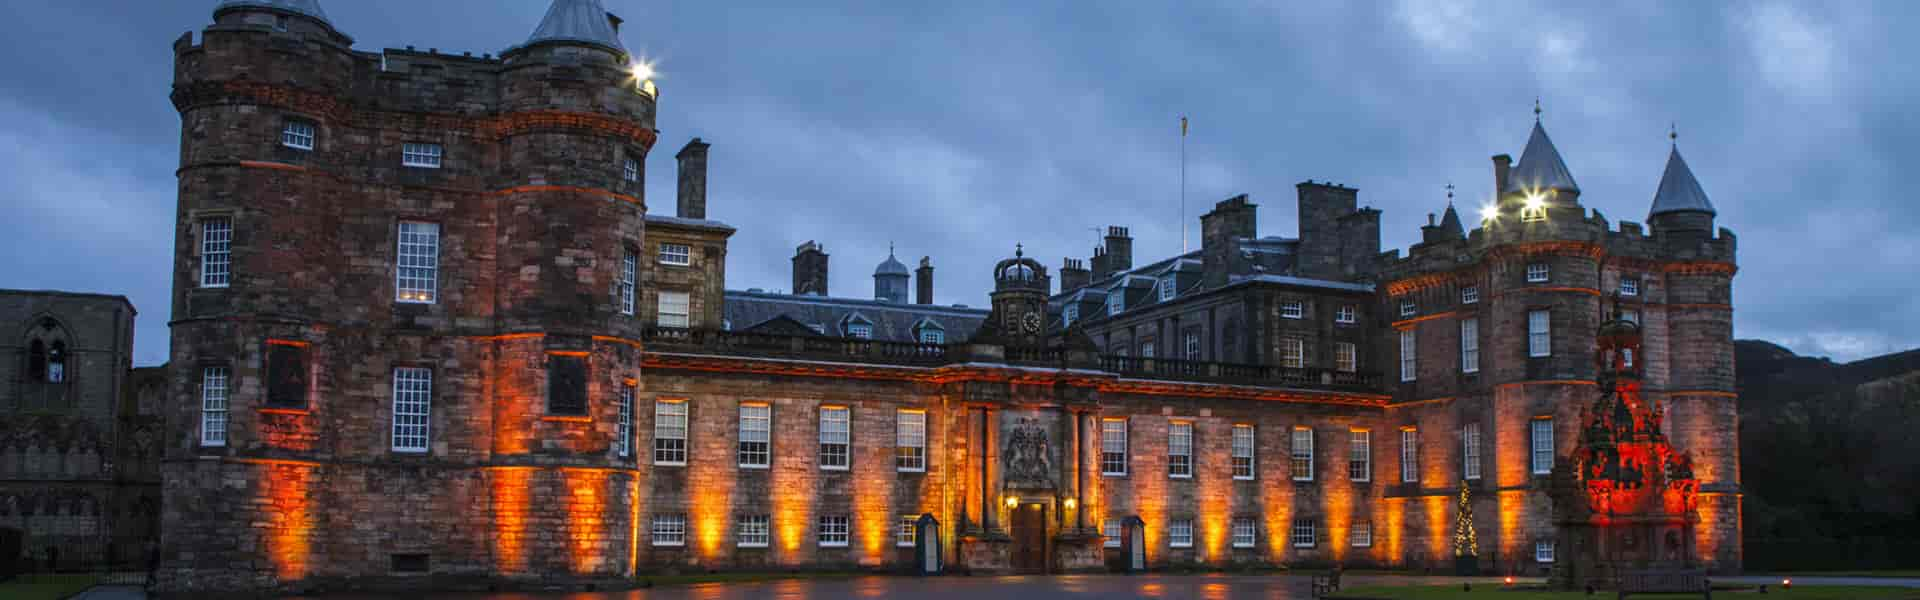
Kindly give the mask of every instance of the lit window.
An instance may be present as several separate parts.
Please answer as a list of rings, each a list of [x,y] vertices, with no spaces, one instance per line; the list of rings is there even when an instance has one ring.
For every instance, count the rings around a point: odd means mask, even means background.
[[[842,515],[819,516],[817,530],[818,545],[822,547],[846,547],[849,541],[850,517]]]
[[[1064,306],[1062,313],[1063,320],[1062,327],[1066,327],[1079,318],[1079,306],[1071,302]]]
[[[850,323],[847,327],[847,336],[851,338],[862,339],[872,339],[872,325],[865,323]]]
[[[1626,368],[1632,368],[1634,359],[1633,354],[1633,350],[1630,348],[1622,349],[1622,366]]]
[[[440,144],[416,143],[403,143],[403,166],[438,169],[442,166],[443,148]]]
[[[1245,517],[1238,517],[1233,519],[1231,526],[1231,545],[1236,548],[1250,548],[1255,547],[1257,539],[1257,523],[1254,519]]]
[[[1283,338],[1282,343],[1282,366],[1288,368],[1301,368],[1305,367],[1304,348],[1304,341],[1298,338]]]
[[[1411,382],[1416,380],[1417,374],[1415,339],[1415,331],[1410,329],[1400,331],[1399,335],[1400,365],[1400,377],[1402,382]]]
[[[1202,350],[1199,333],[1195,331],[1189,331],[1184,336],[1185,360],[1201,360],[1202,356]]]
[[[1481,436],[1479,423],[1466,423],[1463,428],[1462,435],[1463,478],[1467,480],[1477,480],[1481,478]]]
[[[1103,419],[1101,435],[1101,473],[1107,476],[1125,476],[1128,472],[1127,447],[1127,421],[1123,419]]]
[[[845,407],[821,407],[820,412],[819,443],[819,459],[821,468],[829,470],[848,470],[850,463],[850,410]]]
[[[618,456],[625,458],[631,456],[633,443],[632,437],[633,405],[635,390],[635,386],[631,384],[623,384],[620,389],[617,399],[617,408],[618,412],[617,423],[618,431],[616,441]]]
[[[1479,369],[1479,362],[1477,318],[1468,318],[1460,322],[1461,372],[1466,373],[1476,373]]]
[[[896,536],[896,547],[911,547],[915,545],[916,539],[918,517],[913,515],[901,515],[899,519],[899,524]]]
[[[1290,476],[1295,481],[1312,481],[1314,477],[1314,439],[1313,430],[1307,427],[1302,426],[1292,429],[1290,449]]]
[[[1400,316],[1405,317],[1410,317],[1417,314],[1417,309],[1415,304],[1412,300],[1401,301],[1400,308]]]
[[[620,312],[624,315],[634,315],[635,307],[637,272],[637,259],[634,253],[630,250],[623,253],[619,283],[621,308]]]
[[[399,452],[427,452],[429,443],[429,418],[431,391],[431,372],[424,368],[396,368],[393,375],[392,406],[392,449]]]
[[[1169,424],[1168,437],[1168,460],[1169,476],[1176,478],[1191,478],[1193,469],[1192,456],[1192,424],[1188,422],[1174,422]]]
[[[896,470],[906,472],[922,472],[926,470],[926,413],[922,411],[898,410],[896,414]]]
[[[682,244],[662,243],[659,248],[658,262],[662,264],[683,266],[690,265],[690,246]]]
[[[283,128],[281,141],[284,146],[301,150],[313,150],[315,139],[315,128],[313,124],[308,122],[291,120],[286,122]]]
[[[1401,482],[1406,483],[1418,483],[1419,475],[1417,459],[1418,433],[1415,428],[1401,429],[1400,468]]]
[[[1108,292],[1106,302],[1107,314],[1110,316],[1117,315],[1123,311],[1125,306],[1124,293],[1124,288],[1116,288]]]
[[[623,168],[623,180],[629,182],[637,182],[639,179],[639,162],[632,158],[625,158]]]
[[[686,464],[687,456],[688,412],[687,403],[682,400],[661,400],[656,402],[656,411],[654,427],[654,463],[658,465],[677,466]]]
[[[230,218],[218,217],[201,220],[201,287],[210,288],[223,288],[228,286],[230,281],[230,270],[232,230],[232,222]]]
[[[1231,458],[1233,478],[1237,480],[1250,480],[1255,478],[1255,431],[1252,425],[1234,425],[1232,429],[1231,448]]]
[[[1349,451],[1349,477],[1351,481],[1360,482],[1366,482],[1371,480],[1371,439],[1369,430],[1351,430],[1350,434]]]
[[[1361,548],[1366,548],[1371,547],[1372,541],[1371,522],[1363,520],[1354,522],[1350,527],[1349,532],[1349,542],[1352,547]]]
[[[687,526],[686,516],[682,514],[674,514],[670,515],[654,515],[651,520],[652,546],[676,547],[685,545]]]
[[[1639,279],[1630,277],[1622,277],[1619,286],[1619,291],[1622,296],[1635,296],[1639,295]]]
[[[1531,470],[1533,474],[1542,475],[1551,474],[1555,461],[1555,453],[1553,423],[1553,419],[1549,417],[1531,420]]]
[[[1622,319],[1636,324],[1637,325],[1642,323],[1641,316],[1641,311],[1634,309],[1622,310]]]
[[[398,224],[396,262],[396,301],[408,303],[432,303],[436,301],[437,279],[437,259],[440,228],[439,224],[403,221]]]
[[[738,517],[737,528],[737,543],[738,547],[757,548],[763,548],[768,546],[770,541],[770,520],[769,515],[742,515]]]
[[[1464,286],[1461,291],[1461,304],[1476,304],[1479,300],[1479,292],[1477,286]]]
[[[1528,312],[1528,353],[1530,357],[1546,357],[1551,356],[1550,314],[1548,310],[1536,310]]]
[[[1549,266],[1545,263],[1531,263],[1526,266],[1526,280],[1531,283],[1544,282],[1549,281]]]
[[[1536,562],[1543,563],[1551,563],[1555,562],[1555,546],[1553,542],[1544,540],[1536,542],[1534,546]]]
[[[1142,342],[1140,348],[1139,356],[1142,358],[1154,358],[1156,353],[1154,341],[1150,339]]]
[[[1159,289],[1159,301],[1164,302],[1173,300],[1176,296],[1177,291],[1176,286],[1176,278],[1170,275],[1160,280],[1158,287]]]
[[[1316,531],[1316,522],[1312,519],[1293,519],[1289,538],[1292,546],[1298,548],[1310,548],[1315,546],[1317,540]]]
[[[1344,372],[1355,372],[1357,368],[1357,350],[1356,345],[1350,342],[1336,342],[1334,345],[1336,370]]]
[[[1282,318],[1296,319],[1300,319],[1304,317],[1304,313],[1303,302],[1296,300],[1289,300],[1282,303],[1281,314]]]
[[[945,344],[944,331],[933,327],[925,327],[920,331],[919,338],[920,343],[927,344]]]
[[[230,373],[228,367],[206,367],[203,371],[201,389],[202,395],[201,442],[202,446],[225,446],[227,441],[227,428],[229,405],[229,379]]]
[[[1176,548],[1188,548],[1193,546],[1193,519],[1174,519],[1169,522],[1169,546]]]
[[[770,464],[770,432],[771,406],[764,404],[742,404],[739,408],[739,436],[738,465],[743,468],[768,468]]]
[[[1336,323],[1351,324],[1356,322],[1357,318],[1357,310],[1355,306],[1351,305],[1342,305],[1337,309],[1336,316]]]
[[[657,323],[660,327],[675,328],[686,328],[690,326],[690,296],[687,292],[669,291],[659,291],[657,299]]]
[[[1120,519],[1109,518],[1104,520],[1102,528],[1103,538],[1103,546],[1110,548],[1118,548],[1121,546],[1122,530],[1122,523]]]

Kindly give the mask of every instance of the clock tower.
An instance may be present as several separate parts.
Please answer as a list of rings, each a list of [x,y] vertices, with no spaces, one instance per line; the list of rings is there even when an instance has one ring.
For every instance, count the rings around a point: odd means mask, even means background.
[[[1007,346],[1042,346],[1042,333],[1047,320],[1047,299],[1051,289],[1051,281],[1044,267],[1033,259],[1024,257],[1023,249],[1017,245],[1015,257],[1000,261],[994,269],[995,288],[991,295],[992,309],[989,318],[992,327],[998,330]]]

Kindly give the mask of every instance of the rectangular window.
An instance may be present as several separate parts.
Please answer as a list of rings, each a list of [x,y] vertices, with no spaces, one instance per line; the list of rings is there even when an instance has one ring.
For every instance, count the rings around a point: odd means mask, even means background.
[[[228,367],[206,367],[203,371],[201,389],[202,394],[201,441],[202,446],[225,446],[227,441],[227,428],[229,405],[229,382],[230,372]]]
[[[1553,422],[1553,418],[1539,418],[1531,421],[1531,472],[1538,475],[1551,474],[1555,461],[1555,452]]]
[[[1190,478],[1193,472],[1192,453],[1192,424],[1188,422],[1174,422],[1169,424],[1168,435],[1168,460],[1169,476],[1176,478]]]
[[[1101,435],[1101,475],[1112,476],[1126,476],[1128,472],[1128,460],[1127,421],[1123,419],[1103,419]]]
[[[1416,380],[1417,374],[1415,331],[1411,329],[1399,331],[1400,376],[1401,382],[1411,382]]]
[[[682,514],[672,514],[670,515],[653,515],[651,521],[651,542],[653,546],[670,547],[677,547],[685,545],[687,526],[686,516]]]
[[[314,124],[304,121],[290,120],[284,124],[281,141],[284,146],[301,150],[313,151],[316,135]]]
[[[684,266],[690,265],[690,247],[684,244],[662,243],[659,247],[658,261],[662,264]]]
[[[1372,543],[1371,521],[1360,520],[1353,523],[1349,530],[1349,538],[1350,546],[1358,548],[1366,548],[1371,547]]]
[[[1070,303],[1063,308],[1063,328],[1070,325],[1079,318],[1079,305]]]
[[[1343,305],[1338,308],[1336,314],[1336,322],[1343,324],[1351,324],[1357,322],[1357,310],[1355,306],[1351,305]]]
[[[432,303],[436,301],[437,279],[437,258],[440,227],[437,223],[402,221],[398,223],[395,271],[396,283],[396,300],[408,303]]]
[[[1254,548],[1257,541],[1257,523],[1254,518],[1238,517],[1231,522],[1231,545],[1236,548]]]
[[[850,465],[850,408],[823,406],[820,410],[819,441],[819,461],[821,468],[829,470],[847,470]]]
[[[1299,426],[1292,430],[1290,449],[1290,462],[1289,469],[1292,480],[1297,481],[1312,481],[1314,477],[1314,439],[1313,430],[1307,427]]]
[[[633,445],[633,405],[635,393],[635,386],[631,384],[623,384],[619,390],[617,400],[617,429],[616,447],[619,457],[626,458],[631,456]]]
[[[1255,478],[1255,428],[1251,425],[1234,425],[1232,430],[1231,447],[1231,458],[1233,478],[1237,480],[1251,480]]]
[[[418,143],[403,143],[403,166],[438,169],[442,167],[443,148],[440,144]]]
[[[1622,311],[1622,319],[1637,324],[1635,325],[1642,324],[1641,315],[1641,311],[1636,309],[1628,309]]]
[[[742,404],[739,408],[739,436],[738,465],[743,468],[768,468],[770,464],[770,452],[771,406],[764,404]]]
[[[1545,263],[1529,263],[1526,268],[1526,281],[1532,283],[1545,282],[1549,281],[1549,266]]]
[[[1481,478],[1481,439],[1479,423],[1466,423],[1463,428],[1461,437],[1462,441],[1463,479],[1470,480],[1477,480]]]
[[[690,296],[687,292],[671,291],[659,291],[657,302],[657,323],[660,327],[677,328],[690,328]]]
[[[1150,339],[1142,342],[1140,348],[1139,356],[1142,358],[1154,358],[1156,353],[1154,341]]]
[[[1417,314],[1417,309],[1415,303],[1410,300],[1401,301],[1399,313],[1403,317],[1410,317]]]
[[[307,346],[303,344],[269,343],[267,350],[267,392],[266,405],[270,407],[304,409],[308,404],[309,363],[307,359]]]
[[[1282,318],[1296,319],[1300,319],[1304,317],[1304,313],[1303,302],[1296,300],[1283,301],[1281,312]]]
[[[1174,519],[1169,522],[1169,546],[1176,548],[1190,548],[1193,544],[1193,519]]]
[[[906,472],[924,472],[926,468],[926,413],[922,411],[897,410],[896,415],[896,470]]]
[[[1355,372],[1357,368],[1357,350],[1356,345],[1350,342],[1336,342],[1334,346],[1335,354],[1335,366],[1338,371],[1347,372]]]
[[[1620,281],[1619,286],[1619,291],[1622,296],[1635,296],[1639,295],[1639,280],[1636,278],[1623,276]]]
[[[1305,353],[1304,341],[1298,338],[1282,338],[1282,366],[1288,368],[1305,368]]]
[[[913,547],[916,540],[918,517],[913,515],[900,515],[896,539],[896,547]]]
[[[1474,304],[1478,302],[1479,298],[1478,286],[1464,286],[1461,291],[1461,304]]]
[[[864,323],[851,323],[847,325],[847,336],[851,338],[860,339],[872,339],[872,325]]]
[[[1406,483],[1419,483],[1419,473],[1417,460],[1418,434],[1417,430],[1412,428],[1401,429],[1400,468],[1401,482]]]
[[[1109,518],[1104,520],[1102,528],[1103,538],[1103,546],[1110,548],[1118,548],[1121,546],[1122,534],[1122,523],[1120,519]]]
[[[1349,451],[1349,476],[1351,481],[1360,482],[1366,482],[1371,480],[1371,439],[1369,430],[1351,430],[1350,434]]]
[[[1460,322],[1461,372],[1466,373],[1477,373],[1479,369],[1478,337],[1477,318],[1468,318]]]
[[[920,331],[919,338],[920,343],[927,344],[945,344],[944,330],[929,328],[925,328]]]
[[[638,182],[640,177],[639,163],[636,159],[628,157],[624,160],[622,177],[625,182]]]
[[[1201,360],[1202,356],[1202,350],[1199,333],[1190,331],[1184,335],[1185,360],[1196,361]]]
[[[819,516],[817,528],[817,535],[818,545],[822,547],[846,547],[849,541],[850,517],[842,515]]]
[[[685,466],[687,458],[688,412],[687,403],[683,400],[657,400],[654,428],[654,461],[655,465],[678,466]]]
[[[431,370],[423,368],[402,367],[394,369],[392,395],[392,420],[391,443],[393,450],[399,452],[427,452],[429,447],[429,420],[432,383]]]
[[[1295,519],[1292,523],[1290,538],[1291,546],[1298,548],[1310,548],[1315,546],[1317,541],[1316,522],[1312,519]]]
[[[1109,291],[1106,300],[1107,315],[1111,316],[1120,314],[1124,309],[1125,302],[1124,295],[1125,291],[1124,288],[1117,288]]]
[[[549,354],[547,358],[548,362],[548,413],[554,415],[587,415],[587,367],[585,357],[567,354]]]
[[[1556,557],[1554,542],[1542,540],[1535,542],[1535,561],[1541,563],[1554,563]]]
[[[204,218],[201,222],[201,288],[221,288],[228,287],[230,280],[230,270],[232,231],[232,222],[229,217]]]
[[[768,547],[770,540],[770,515],[742,515],[738,517],[736,537],[738,546],[748,548],[763,548]]]
[[[1536,310],[1528,312],[1528,353],[1530,357],[1551,357],[1550,312],[1546,310]]]
[[[1176,279],[1171,275],[1160,280],[1158,287],[1159,289],[1159,301],[1164,302],[1173,300],[1176,296],[1177,291],[1176,286]]]
[[[635,315],[636,300],[637,258],[633,251],[629,250],[623,253],[619,282],[620,298],[620,313],[624,315]]]

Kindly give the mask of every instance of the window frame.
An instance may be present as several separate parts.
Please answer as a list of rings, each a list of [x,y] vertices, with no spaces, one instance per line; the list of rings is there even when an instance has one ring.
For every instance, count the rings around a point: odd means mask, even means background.
[[[851,407],[835,405],[822,405],[817,412],[819,419],[818,429],[817,464],[821,470],[842,471],[851,470]],[[837,462],[829,462],[832,457],[837,457]],[[837,427],[829,426],[837,423]]]
[[[1640,295],[1640,280],[1638,277],[1624,276],[1620,277],[1618,289],[1622,297],[1635,297]]]
[[[687,329],[692,327],[691,294],[685,291],[671,290],[661,290],[656,293],[656,314],[655,321],[657,326],[665,328]],[[684,307],[683,312],[671,312],[667,309],[671,306],[675,308]],[[677,302],[671,304],[669,298],[681,299]],[[668,317],[675,317],[672,321]]]
[[[1287,319],[1304,319],[1304,301],[1298,300],[1283,300],[1281,306],[1281,317]]]
[[[1283,368],[1302,369],[1307,367],[1305,340],[1300,337],[1282,337],[1281,360]]]
[[[1170,548],[1192,548],[1193,544],[1195,531],[1194,518],[1176,518],[1168,520],[1168,543]]]
[[[685,547],[688,530],[688,522],[686,514],[655,514],[650,516],[650,547]]]
[[[1229,536],[1231,548],[1253,548],[1257,546],[1258,540],[1258,521],[1250,517],[1235,517],[1230,521]]]
[[[1160,279],[1158,283],[1158,300],[1161,302],[1168,302],[1174,300],[1177,296],[1177,281],[1174,276],[1170,275]]]
[[[1073,321],[1077,320],[1079,316],[1079,307],[1077,303],[1070,301],[1062,308],[1063,328],[1071,325]]]
[[[869,340],[873,339],[873,327],[870,323],[860,322],[851,322],[846,325],[846,337],[853,339]]]
[[[816,525],[815,529],[817,545],[824,548],[843,548],[849,546],[852,527],[851,515],[821,515],[816,520]]]
[[[1460,321],[1460,360],[1461,372],[1467,374],[1478,373],[1480,369],[1479,356],[1478,322],[1477,317],[1470,317]]]
[[[1399,313],[1401,317],[1409,317],[1416,316],[1418,312],[1417,304],[1411,300],[1401,300]]]
[[[303,151],[313,151],[317,145],[318,127],[315,122],[302,119],[289,118],[284,120],[280,138],[281,146]]]
[[[1357,371],[1358,360],[1357,345],[1352,342],[1339,341],[1334,343],[1335,367],[1336,371],[1353,373]]]
[[[231,216],[217,215],[199,218],[200,234],[199,246],[200,288],[229,288],[232,280],[232,245],[234,226],[234,220]],[[215,224],[222,225],[216,229],[209,226]],[[214,235],[215,230],[219,232],[219,237]]]
[[[412,220],[399,220],[395,229],[394,290],[396,302],[412,304],[437,304],[437,294],[441,225],[435,222]]]
[[[637,266],[638,258],[635,252],[629,248],[623,250],[618,283],[620,296],[620,314],[630,316],[636,314],[637,294]]]
[[[1350,481],[1363,483],[1371,481],[1372,471],[1371,448],[1371,431],[1367,429],[1350,429],[1349,444],[1349,457],[1348,472]]]
[[[203,367],[200,386],[201,404],[200,429],[199,438],[201,447],[224,447],[228,444],[231,403],[231,367],[224,365],[208,365]],[[214,380],[218,382],[217,386],[213,385]]]
[[[926,410],[910,409],[896,409],[896,445],[895,464],[897,472],[922,473],[927,472],[927,414]],[[917,425],[918,432],[911,431]]]
[[[1461,288],[1461,304],[1477,304],[1479,301],[1479,291],[1477,285],[1469,285]]]
[[[1462,450],[1462,480],[1478,481],[1482,478],[1481,431],[1479,422],[1468,422],[1463,424],[1461,432]]]
[[[737,435],[736,464],[738,468],[749,469],[770,469],[772,453],[772,427],[773,411],[770,403],[746,402],[738,405],[737,414]],[[760,458],[760,462],[749,462],[752,457]],[[760,444],[758,448],[747,446],[750,444]],[[758,422],[758,428],[749,425]],[[749,414],[754,412],[763,413],[758,415]]]
[[[1200,335],[1198,331],[1188,331],[1183,334],[1183,338],[1184,360],[1197,361],[1201,360],[1203,351],[1200,339]]]
[[[677,266],[691,266],[691,245],[668,242],[662,242],[657,245],[657,262],[664,265]]]
[[[1348,538],[1350,547],[1359,548],[1371,548],[1373,543],[1373,539],[1370,520],[1357,520],[1350,525]]]
[[[630,156],[624,157],[622,180],[628,182],[639,182],[639,161]]]
[[[682,398],[656,398],[653,428],[653,465],[658,466],[686,466],[690,452],[690,428],[691,418],[689,402]],[[670,442],[679,441],[677,447]],[[678,420],[677,426],[673,423],[674,418]],[[676,428],[678,435],[674,435]]]
[[[1527,350],[1529,358],[1546,358],[1552,356],[1551,319],[1551,311],[1547,309],[1528,310],[1527,317]]]
[[[1193,447],[1193,425],[1191,421],[1178,420],[1169,422],[1167,434],[1168,446],[1167,454],[1168,476],[1175,479],[1191,479],[1194,474]]]
[[[617,455],[622,459],[631,457],[634,444],[633,425],[634,420],[633,409],[637,388],[636,384],[623,382],[619,387],[616,398],[617,416],[616,424],[617,428],[616,443]]]
[[[1417,341],[1415,329],[1409,328],[1399,331],[1399,343],[1400,381],[1404,383],[1417,381]]]
[[[1317,520],[1310,518],[1294,518],[1289,531],[1289,545],[1294,548],[1313,548],[1317,546]]]
[[[1257,430],[1253,424],[1234,424],[1231,431],[1230,446],[1230,458],[1232,479],[1243,481],[1255,480],[1257,473]]]
[[[1124,287],[1120,287],[1109,291],[1105,300],[1108,316],[1116,316],[1125,311],[1125,304]]]
[[[1296,425],[1291,430],[1289,438],[1289,475],[1291,480],[1297,482],[1310,482],[1315,480],[1315,432],[1310,426]]]
[[[1130,459],[1128,451],[1129,439],[1129,421],[1125,418],[1102,418],[1101,423],[1101,475],[1109,477],[1128,477],[1130,469]],[[1117,452],[1111,449],[1116,437],[1118,448]],[[1118,464],[1120,468],[1116,471],[1108,468],[1114,464]],[[1111,458],[1115,455],[1119,456],[1117,462]],[[1117,423],[1117,429],[1110,426]],[[1113,435],[1117,430],[1118,436]]]
[[[1551,281],[1551,269],[1549,263],[1539,262],[1528,263],[1525,268],[1525,279],[1527,283],[1545,283]]]
[[[931,326],[921,328],[917,337],[920,344],[945,344],[945,339],[944,330]]]
[[[1555,447],[1554,419],[1551,415],[1532,418],[1529,423],[1529,473],[1533,475],[1550,475],[1557,462]]]
[[[429,453],[431,446],[431,413],[433,374],[430,368],[413,366],[396,366],[392,368],[391,381],[390,424],[390,450],[397,453],[418,454]],[[417,444],[403,443],[410,442],[417,440]]]
[[[1102,523],[1103,547],[1108,548],[1119,548],[1122,544],[1122,537],[1124,533],[1124,528],[1122,520],[1117,518],[1105,518]]]
[[[898,521],[898,528],[895,533],[895,547],[907,548],[916,546],[918,517],[914,515],[900,515]]]
[[[1557,549],[1555,543],[1550,540],[1536,540],[1534,546],[1534,559],[1536,563],[1541,563],[1548,564],[1556,562],[1557,556]]]
[[[736,540],[736,547],[745,548],[766,548],[770,546],[771,536],[771,522],[770,515],[763,514],[737,515],[735,532]]]
[[[443,166],[445,152],[443,144],[424,142],[402,142],[402,167],[418,168],[439,169]]]
[[[1418,428],[1408,427],[1400,429],[1400,482],[1416,484],[1420,483],[1419,454],[1418,450],[1419,446]]]
[[[1336,311],[1336,315],[1335,322],[1339,324],[1353,324],[1357,322],[1357,308],[1353,305],[1341,305]]]

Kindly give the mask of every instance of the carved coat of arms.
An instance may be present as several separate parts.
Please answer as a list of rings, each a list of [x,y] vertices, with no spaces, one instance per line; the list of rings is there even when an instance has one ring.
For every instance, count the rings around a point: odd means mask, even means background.
[[[1032,417],[1022,419],[1009,437],[1006,450],[1007,481],[1047,485],[1052,485],[1052,470],[1049,445],[1046,432]]]

